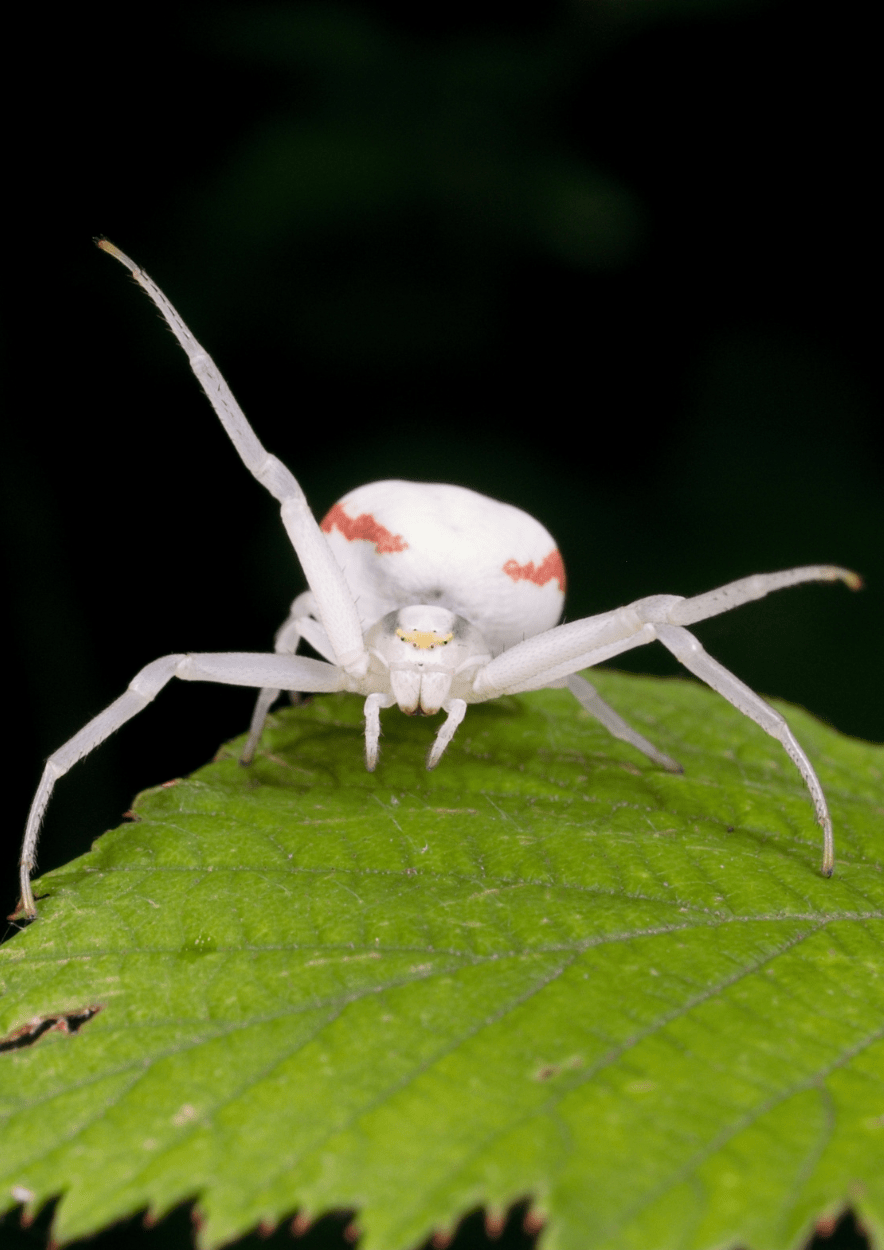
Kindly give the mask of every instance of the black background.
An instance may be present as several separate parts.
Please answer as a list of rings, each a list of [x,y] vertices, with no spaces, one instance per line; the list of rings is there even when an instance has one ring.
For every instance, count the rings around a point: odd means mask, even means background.
[[[878,420],[878,202],[873,196],[872,6],[855,4],[589,0],[512,10],[485,5],[294,4],[128,9],[126,17],[21,11],[7,34],[6,246],[4,436],[0,471],[7,785],[4,909],[14,906],[16,846],[43,758],[119,693],[142,665],[167,651],[265,649],[301,581],[272,502],[239,463],[170,335],[121,267],[92,247],[91,236],[104,233],[149,270],[221,367],[263,441],[294,470],[319,514],[352,486],[384,476],[458,482],[526,508],[556,534],[569,570],[569,620],[657,591],[690,594],[755,571],[830,560],[859,570],[868,588],[803,587],[698,627],[706,647],[756,689],[798,702],[847,733],[882,741],[884,468]],[[79,854],[128,807],[136,790],[194,770],[248,723],[250,693],[181,684],[58,785],[39,858],[45,869]],[[678,666],[661,648],[644,648],[616,666],[673,675]]]

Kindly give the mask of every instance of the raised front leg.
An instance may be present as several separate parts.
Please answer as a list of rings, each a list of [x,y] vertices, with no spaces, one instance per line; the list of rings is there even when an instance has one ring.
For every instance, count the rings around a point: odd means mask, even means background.
[[[96,240],[99,247],[129,268],[134,278],[156,304],[187,355],[193,371],[246,467],[281,504],[282,519],[316,601],[320,617],[333,649],[336,662],[355,676],[364,675],[368,662],[358,615],[344,577],[308,505],[300,485],[285,465],[263,447],[214,362],[193,336],[175,308],[149,276],[128,257],[107,240]]]

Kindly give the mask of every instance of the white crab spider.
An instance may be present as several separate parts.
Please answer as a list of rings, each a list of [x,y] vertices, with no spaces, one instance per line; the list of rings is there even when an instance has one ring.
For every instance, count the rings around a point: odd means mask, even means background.
[[[559,625],[564,597],[564,569],[553,539],[541,524],[520,510],[457,486],[393,481],[371,483],[346,495],[318,525],[293,474],[262,446],[217,369],[155,283],[108,240],[97,245],[124,264],[157,305],[188,356],[192,368],[246,467],[281,503],[282,518],[311,589],[297,598],[275,641],[275,654],[240,653],[168,655],[138,672],[125,693],[49,758],[31,807],[20,860],[21,899],[16,915],[32,917],[37,913],[30,882],[40,824],[56,780],[150,702],[173,677],[261,687],[242,762],[252,760],[269,707],[280,692],[351,692],[365,697],[365,751],[369,770],[377,763],[381,710],[396,704],[407,714],[447,713],[428,756],[428,768],[436,766],[470,704],[535,689],[566,686],[607,729],[671,772],[682,770],[609,708],[579,671],[657,638],[690,670],[781,743],[803,776],[824,834],[823,873],[831,876],[835,862],[832,828],[822,788],[812,766],[782,716],[709,655],[684,627],[802,581],[842,581],[855,590],[862,584],[857,574],[836,566],[818,565],[747,577],[693,598],[659,594],[589,618]],[[327,662],[294,654],[303,637]]]

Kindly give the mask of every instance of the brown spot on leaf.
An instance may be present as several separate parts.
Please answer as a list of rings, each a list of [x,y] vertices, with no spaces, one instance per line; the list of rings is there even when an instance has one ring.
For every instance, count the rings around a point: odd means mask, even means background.
[[[0,1041],[0,1052],[25,1048],[34,1044],[47,1032],[53,1031],[65,1034],[75,1034],[102,1009],[100,1005],[93,1005],[72,1011],[60,1013],[53,1013],[33,1018],[13,1031]]]

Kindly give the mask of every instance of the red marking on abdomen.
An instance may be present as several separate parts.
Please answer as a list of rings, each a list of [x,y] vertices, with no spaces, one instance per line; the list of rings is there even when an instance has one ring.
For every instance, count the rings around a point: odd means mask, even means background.
[[[349,517],[344,511],[340,504],[335,504],[321,522],[320,529],[326,533],[331,533],[336,528],[348,541],[363,540],[373,543],[379,554],[400,552],[407,549],[408,545],[400,535],[394,535],[384,527],[377,523],[373,516],[364,513],[354,518]]]
[[[565,571],[560,551],[554,549],[537,567],[532,560],[520,566],[514,558],[505,563],[502,570],[515,582],[522,580],[528,580],[540,586],[554,579],[558,581],[560,590],[564,593],[566,581]]]

